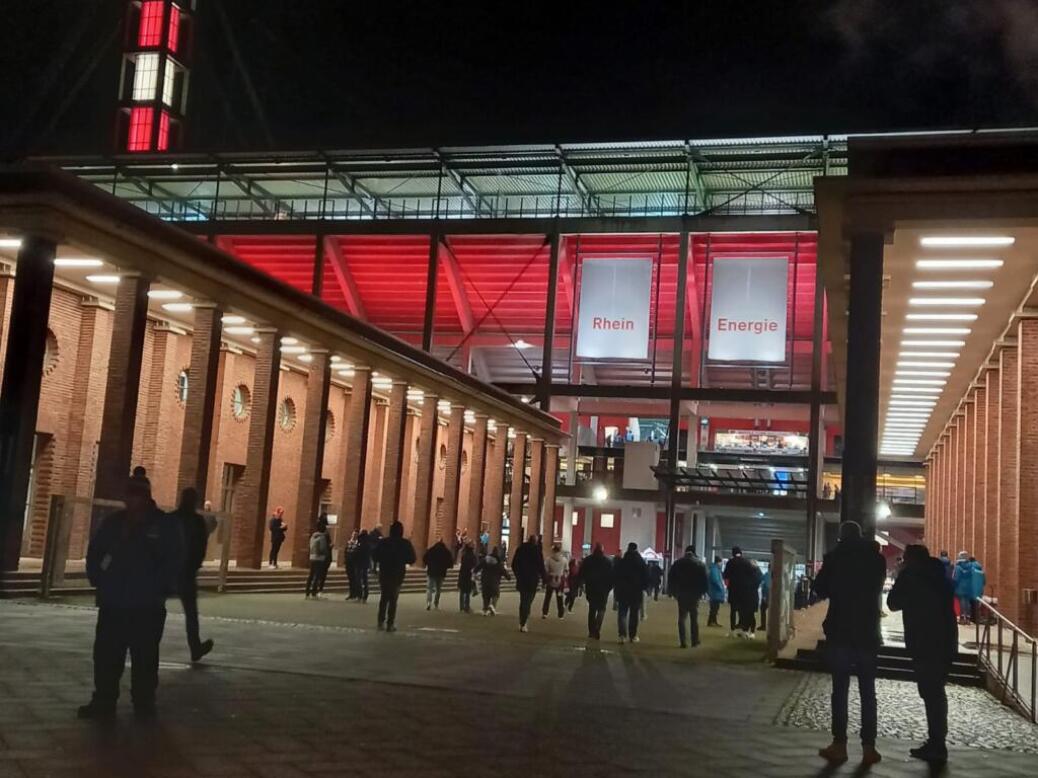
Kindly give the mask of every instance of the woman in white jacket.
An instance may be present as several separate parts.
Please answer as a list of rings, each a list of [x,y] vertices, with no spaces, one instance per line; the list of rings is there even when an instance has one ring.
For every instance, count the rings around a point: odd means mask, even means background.
[[[557,544],[553,548],[552,554],[545,561],[546,580],[545,595],[542,608],[542,619],[547,618],[552,596],[554,593],[557,604],[558,619],[563,619],[565,614],[564,603],[564,592],[568,563],[561,550],[561,546]]]

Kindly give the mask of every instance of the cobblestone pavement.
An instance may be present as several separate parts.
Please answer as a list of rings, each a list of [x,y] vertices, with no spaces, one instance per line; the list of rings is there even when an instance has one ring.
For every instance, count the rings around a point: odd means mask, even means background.
[[[603,650],[587,650],[583,641],[554,635],[563,625],[536,621],[532,634],[519,636],[512,620],[473,618],[457,632],[434,632],[422,623],[416,597],[405,603],[401,632],[389,635],[351,624],[306,624],[324,604],[269,600],[274,618],[256,619],[248,602],[226,597],[202,607],[223,617],[203,619],[203,632],[217,640],[217,649],[202,667],[188,666],[180,616],[170,614],[163,645],[158,723],[136,724],[123,705],[118,722],[109,729],[75,721],[73,710],[90,692],[90,650],[95,613],[88,608],[0,602],[0,776],[282,776],[349,775],[496,776],[615,775],[622,772],[662,775],[771,776],[853,775],[853,766],[828,771],[814,753],[826,735],[777,723],[787,702],[802,686],[801,674],[768,669],[760,663],[725,664],[649,642],[623,648],[603,642]],[[1034,755],[960,747],[954,749],[949,775],[1034,775]],[[928,775],[925,766],[905,758],[909,742],[884,738],[880,744],[886,759],[869,773],[876,776]],[[444,629],[464,617],[440,614]],[[660,603],[649,623],[674,608]],[[231,618],[234,609],[251,612],[248,621]],[[294,611],[306,617],[286,621],[277,614]],[[713,637],[736,652],[750,650]]]

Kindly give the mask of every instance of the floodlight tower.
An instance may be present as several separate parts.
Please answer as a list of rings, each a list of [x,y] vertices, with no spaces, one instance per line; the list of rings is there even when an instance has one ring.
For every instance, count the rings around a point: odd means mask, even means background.
[[[190,69],[190,54],[193,40],[195,0],[129,0],[127,9],[116,128],[116,147],[118,152],[163,152],[178,149],[182,142]]]

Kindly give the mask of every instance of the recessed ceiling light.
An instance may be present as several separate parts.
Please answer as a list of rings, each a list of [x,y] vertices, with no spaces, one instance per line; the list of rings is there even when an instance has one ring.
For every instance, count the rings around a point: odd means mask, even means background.
[[[993,282],[989,280],[942,280],[940,281],[914,281],[912,284],[913,288],[922,289],[988,289],[993,286]]]
[[[253,344],[258,344],[261,342],[261,338],[257,336],[250,338],[250,342],[255,343]]]
[[[926,399],[922,398],[914,399],[892,398],[889,403],[891,406],[914,407],[926,408],[927,407],[932,407],[937,404],[935,399]]]
[[[895,386],[944,386],[947,382],[942,379],[929,379],[907,378],[895,378],[893,382]]]
[[[299,356],[299,361],[306,363],[312,362],[313,358],[313,354],[303,354]]]
[[[902,330],[903,334],[914,335],[967,335],[971,333],[971,328],[959,327],[907,327]]]
[[[920,245],[927,247],[984,247],[1007,246],[1015,244],[1015,237],[1011,236],[985,235],[946,235],[944,236],[926,236],[920,238]]]
[[[251,326],[232,326],[225,329],[225,333],[232,335],[251,335],[255,333],[255,328]]]
[[[957,347],[961,347],[965,345],[965,341],[959,340],[948,340],[926,339],[921,340],[912,339],[901,341],[901,346],[920,347],[947,347],[952,348]]]
[[[905,370],[899,369],[895,371],[895,376],[924,377],[935,377],[946,378],[950,376],[950,372],[944,371],[920,370]]]
[[[307,352],[306,346],[288,345],[282,347],[281,352],[284,354],[302,354]]]
[[[332,363],[336,363],[340,362],[342,358],[338,355],[333,355],[329,358]]]
[[[102,274],[97,274],[95,275],[90,275],[86,276],[86,280],[91,283],[101,285],[112,285],[120,283],[120,276],[116,275]]]
[[[898,368],[906,367],[913,368],[917,367],[924,368],[953,368],[955,363],[943,361],[926,361],[904,360],[900,360],[896,363]]]
[[[909,299],[909,304],[913,306],[967,306],[972,307],[984,305],[984,298],[974,297],[914,297]]]
[[[294,345],[298,343],[298,339],[293,337],[286,336],[281,338],[281,344],[288,346]]]
[[[942,389],[935,387],[903,386],[896,386],[893,391],[893,396],[897,396],[899,394],[940,394]]]
[[[1002,259],[988,258],[967,258],[955,259],[949,258],[947,259],[921,259],[916,262],[917,269],[924,270],[949,270],[994,269],[1000,268],[1004,263]]]
[[[914,358],[934,358],[953,359],[958,357],[957,352],[931,351],[913,351],[901,351],[899,354],[899,359],[903,357]],[[928,361],[920,364],[931,364]],[[951,363],[946,366],[952,366]]]
[[[0,248],[20,248],[22,244],[22,240],[19,238],[0,238]]]
[[[194,308],[193,304],[184,302],[177,302],[175,303],[166,303],[162,305],[163,309],[169,312],[190,312]]]
[[[153,289],[148,291],[147,296],[152,299],[163,300],[176,300],[184,296],[181,291],[168,289]]]
[[[220,319],[224,325],[240,325],[245,324],[246,320],[245,316],[235,315],[225,315]]]
[[[100,267],[104,264],[100,259],[84,257],[59,257],[54,260],[55,267],[79,268]]]
[[[354,376],[354,371],[351,367],[346,369],[342,369],[337,371],[338,375],[346,377]]]
[[[974,321],[978,318],[977,314],[967,313],[910,313],[906,315],[906,319],[910,321]]]

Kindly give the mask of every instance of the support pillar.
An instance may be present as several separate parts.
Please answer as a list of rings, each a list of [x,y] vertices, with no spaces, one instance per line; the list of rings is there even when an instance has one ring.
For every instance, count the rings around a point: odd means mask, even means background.
[[[998,514],[999,556],[998,567],[995,572],[998,583],[999,610],[1013,622],[1018,622],[1018,572],[1017,561],[1019,517],[1018,512],[1019,484],[1019,439],[1018,390],[1019,366],[1017,348],[1007,346],[999,353],[1000,375],[1000,434],[998,458],[999,480]]]
[[[508,449],[508,440],[509,426],[499,422],[496,427],[496,439],[488,459],[485,482],[486,499],[484,505],[484,520],[488,527],[491,548],[501,545],[504,502],[504,486]]]
[[[111,500],[122,499],[131,468],[131,461],[139,392],[144,341],[147,320],[149,280],[140,275],[122,275],[116,294],[108,372],[100,438],[97,456],[97,473],[94,492],[95,498]]]
[[[992,367],[985,371],[986,405],[986,426],[987,452],[985,461],[986,473],[986,486],[984,514],[984,541],[985,557],[980,559],[987,573],[987,590],[992,593],[997,584],[996,572],[999,566],[998,512],[1000,478],[998,467],[998,457],[1000,434],[1000,377],[998,368]]]
[[[464,406],[452,403],[448,428],[447,450],[445,466],[444,495],[442,505],[442,519],[441,524],[443,536],[452,542],[459,525],[459,504],[461,477],[461,461],[463,450],[464,428]]]
[[[420,557],[429,544],[429,529],[432,503],[438,423],[438,396],[425,393],[422,403],[422,410],[419,435],[417,443],[417,464],[414,488],[415,496],[413,518],[412,541]]]
[[[531,442],[530,463],[530,474],[528,498],[527,521],[525,532],[529,535],[537,535],[542,533],[541,517],[544,489],[544,441],[540,438],[532,438]]]
[[[346,547],[352,532],[359,531],[363,505],[364,478],[367,455],[367,444],[371,398],[371,368],[366,366],[355,366],[348,408],[343,476],[342,504],[338,521],[338,540],[340,544],[340,564],[345,565]]]
[[[850,250],[850,273],[846,388],[844,431],[845,439],[842,469],[841,521],[858,521],[867,537],[874,535],[875,521],[878,418],[882,305],[883,254],[884,244],[883,235],[879,233],[860,233],[852,236]]]
[[[559,232],[555,230],[549,236],[549,260],[545,323],[543,340],[541,372],[537,397],[541,409],[546,412],[550,410],[552,391],[556,301],[557,297],[559,258],[561,239]]]
[[[544,458],[544,494],[541,523],[542,545],[546,555],[551,552],[554,542],[554,525],[556,502],[556,495],[559,453],[559,444],[547,443],[545,447]]]
[[[1035,635],[1038,628],[1038,606],[1024,603],[1022,597],[1023,589],[1038,590],[1038,437],[1035,433],[1038,428],[1038,319],[1024,319],[1019,322],[1017,331],[1018,353],[1018,394],[1019,400],[1016,437],[1018,442],[1018,493],[1016,534],[1018,538],[1015,587],[1017,594],[1019,625],[1028,634]]]
[[[966,404],[963,457],[964,463],[963,504],[963,519],[961,529],[961,548],[967,550],[969,554],[974,554],[976,549],[972,542],[974,521],[974,493],[976,460],[975,456],[976,438],[975,434],[976,416],[976,398],[975,393],[971,393]]]
[[[28,494],[53,282],[56,242],[33,236],[25,236],[19,249],[0,396],[0,572],[17,570],[20,556],[26,504]]]
[[[974,449],[972,454],[973,466],[973,521],[969,547],[978,560],[984,565],[986,559],[984,543],[985,505],[987,482],[987,459],[988,455],[986,427],[987,401],[986,387],[982,385],[974,391]]]
[[[483,511],[484,492],[486,473],[488,416],[478,413],[475,416],[471,454],[469,461],[469,504],[467,508],[466,526],[470,537],[475,541],[478,553],[478,539],[481,534]]]
[[[668,426],[667,469],[673,473],[677,472],[680,427],[680,393],[684,383],[684,326],[686,305],[689,247],[690,237],[688,232],[682,231],[680,235],[678,259],[671,374],[671,391]],[[665,487],[666,493],[665,504],[666,508],[665,527],[666,536],[663,550],[665,572],[669,573],[669,566],[677,555],[674,548],[675,514],[674,487],[672,482],[668,481]]]
[[[326,350],[311,349],[312,358],[308,371],[305,409],[302,428],[301,455],[296,507],[292,529],[292,566],[305,569],[309,563],[309,538],[315,527],[321,496],[321,488],[326,436],[331,368],[330,355]]]
[[[400,507],[401,481],[404,465],[405,438],[407,418],[407,383],[402,381],[394,381],[392,385],[386,423],[386,435],[382,487],[380,524],[385,534],[392,522],[399,519]]]
[[[513,442],[512,463],[512,476],[509,501],[509,558],[513,557],[517,549],[524,541],[522,521],[523,511],[523,499],[526,465],[526,458],[528,442],[528,436],[524,433],[518,431]]]
[[[268,498],[281,359],[280,333],[273,329],[263,329],[256,331],[260,341],[256,347],[255,368],[249,414],[249,431],[242,490],[238,500],[236,520],[237,532],[237,564],[239,568],[259,569],[262,562],[266,532],[266,511]],[[297,523],[302,518],[297,516],[292,520]]]
[[[222,326],[222,312],[217,306],[196,304],[194,311],[194,326],[188,375],[188,392],[185,407],[177,491],[178,498],[183,489],[194,486],[202,501],[205,497],[207,485],[214,419]]]

